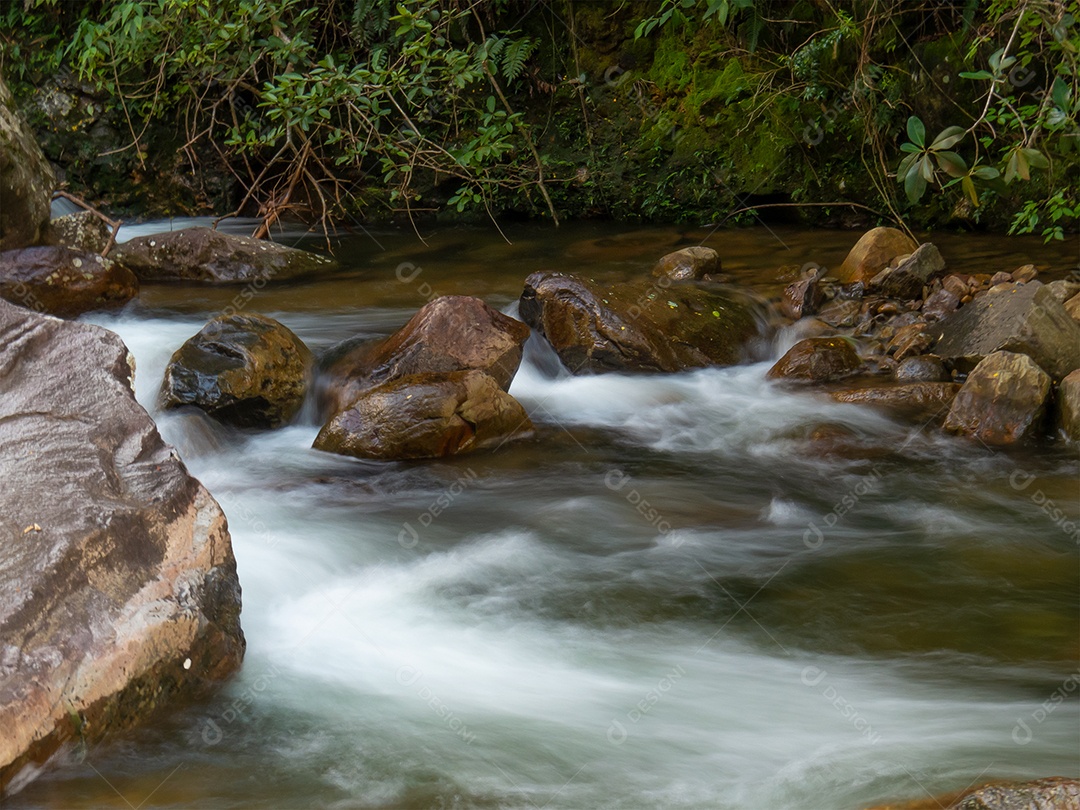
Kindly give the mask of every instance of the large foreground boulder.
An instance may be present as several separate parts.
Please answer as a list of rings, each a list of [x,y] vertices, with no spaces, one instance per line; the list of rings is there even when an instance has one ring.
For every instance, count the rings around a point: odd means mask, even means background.
[[[521,362],[523,347],[530,333],[527,325],[495,310],[477,298],[466,296],[444,296],[428,303],[404,326],[385,340],[366,343],[351,349],[331,363],[324,376],[324,410],[333,415],[346,407],[365,391],[382,384],[409,375],[478,370],[489,374],[505,391],[509,388]]]
[[[0,794],[15,789],[66,740],[95,741],[109,732],[139,723],[160,708],[203,691],[239,667],[245,648],[239,622],[240,592],[226,519],[215,501],[162,440],[146,411],[136,403],[131,387],[132,367],[128,351],[117,335],[95,326],[59,321],[0,301],[0,460],[4,474],[0,502]]]
[[[948,431],[976,438],[989,445],[1011,444],[1038,434],[1041,430],[1046,403],[1051,387],[1050,377],[1027,355],[1010,352],[994,352],[981,361],[969,375],[952,404],[944,426]]]
[[[673,372],[715,365],[731,365],[747,359],[749,342],[759,334],[758,321],[750,304],[713,286],[673,282],[667,279],[635,282],[607,287],[569,275],[553,272],[539,272],[528,276],[520,302],[521,317],[548,340],[566,367],[574,374],[610,371],[645,372]]]
[[[230,234],[204,227],[196,227],[138,237],[114,248],[109,257],[129,267],[143,282],[183,282],[234,283],[282,281],[323,272],[337,265],[334,260],[309,252],[283,246],[269,241]]]
[[[886,227],[877,227],[865,233],[852,248],[835,275],[845,284],[859,282],[868,283],[897,257],[914,253],[918,246],[911,238],[898,229]]]
[[[364,393],[346,409],[334,417],[320,432],[313,445],[316,449],[366,459],[391,460],[437,458],[501,446],[505,442],[530,435],[534,428],[522,406],[491,377],[483,372],[471,370],[439,374],[412,375],[391,380]]]
[[[1026,354],[1057,381],[1080,366],[1080,324],[1071,318],[1053,292],[1038,282],[999,285],[969,303],[933,327],[937,337],[933,352],[963,372],[973,369],[985,356],[997,351]]]
[[[29,309],[62,317],[74,317],[88,311],[121,307],[136,296],[139,290],[138,280],[128,269],[100,255],[57,246],[40,246],[0,253],[0,297]]]
[[[161,391],[162,404],[166,409],[189,405],[197,407],[223,422],[242,427],[277,427],[290,421],[301,409],[309,386],[313,360],[310,351],[292,331],[276,320],[257,314],[237,314],[214,318],[174,353],[166,370]]]
[[[7,86],[0,76],[0,251],[23,248],[38,243],[44,236],[50,217],[50,200],[55,184],[53,172],[30,129],[17,111],[14,100]]]
[[[955,793],[874,807],[869,810],[1080,810],[1080,781],[1056,777],[1027,782],[1001,782],[963,790]]]

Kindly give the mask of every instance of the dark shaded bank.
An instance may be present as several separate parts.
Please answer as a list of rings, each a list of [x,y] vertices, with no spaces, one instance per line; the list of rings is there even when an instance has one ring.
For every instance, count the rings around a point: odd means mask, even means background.
[[[148,217],[231,211],[274,218],[288,212],[346,222],[403,219],[613,218],[617,220],[751,223],[758,219],[858,227],[905,219],[912,227],[1017,229],[1059,238],[1076,233],[1080,91],[1076,70],[1077,10],[1066,4],[899,1],[829,3],[818,0],[678,0],[615,2],[501,0],[476,4],[323,0],[301,11],[283,0],[267,3],[261,16],[223,6],[205,21],[141,0],[97,0],[75,6],[31,2],[24,13],[0,16],[3,64],[60,180],[111,210]],[[196,61],[183,55],[205,37],[200,25],[243,27],[246,36],[207,44]],[[378,59],[393,60],[414,79],[388,89]],[[369,102],[370,131],[348,116]]]

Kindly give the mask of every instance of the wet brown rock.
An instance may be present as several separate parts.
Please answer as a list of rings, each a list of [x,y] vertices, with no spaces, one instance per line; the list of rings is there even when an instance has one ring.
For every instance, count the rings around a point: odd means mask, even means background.
[[[802,278],[786,287],[781,300],[781,310],[789,317],[796,320],[816,312],[824,300],[824,292],[821,288],[820,281],[824,274],[824,268],[812,268],[804,274]]]
[[[1067,313],[1074,321],[1080,321],[1080,294],[1069,299],[1064,306]]]
[[[859,321],[862,310],[862,302],[855,300],[835,300],[820,310],[818,318],[831,326],[839,328],[855,326]]]
[[[924,243],[917,248],[915,252],[895,266],[888,266],[871,280],[869,287],[890,298],[911,299],[921,297],[924,286],[933,278],[941,273],[945,267],[945,262],[936,246],[931,243]]]
[[[960,305],[960,298],[951,290],[943,287],[930,295],[925,301],[921,309],[928,321],[937,321],[956,311]]]
[[[1019,283],[1026,283],[1035,280],[1038,276],[1038,271],[1034,264],[1027,264],[1011,272],[1012,280]]]
[[[15,250],[39,243],[45,235],[50,215],[50,200],[55,184],[53,172],[42,152],[31,129],[19,113],[13,97],[4,81],[0,76],[0,251]]]
[[[1065,377],[1058,386],[1058,421],[1060,430],[1065,437],[1075,442],[1080,442],[1080,370],[1076,370]]]
[[[868,385],[830,392],[830,396],[836,401],[880,407],[898,415],[920,420],[924,420],[945,415],[946,410],[960,389],[960,384],[946,382],[914,382],[906,383]]]
[[[262,284],[321,273],[337,266],[334,260],[309,252],[283,246],[269,241],[230,234],[208,228],[196,227],[138,237],[114,248],[108,256],[133,271],[140,280],[157,282],[178,281],[228,284],[249,282]]]
[[[958,299],[962,299],[971,293],[972,288],[962,276],[955,274],[944,277],[942,284],[943,288],[953,293]]]
[[[986,356],[969,375],[952,404],[944,426],[947,431],[976,438],[988,445],[1006,445],[1033,437],[1041,430],[1046,403],[1051,387],[1050,377],[1027,355],[1011,352],[999,351]]]
[[[894,371],[894,376],[897,381],[904,382],[946,382],[950,380],[950,376],[939,357],[932,355],[907,357],[899,363]]]
[[[505,390],[509,388],[521,362],[523,347],[530,334],[528,325],[495,310],[479,299],[466,296],[444,296],[428,303],[404,326],[384,341],[360,345],[335,360],[327,372],[325,400],[329,413],[335,413],[347,406],[366,390],[407,375],[468,370],[483,370]]]
[[[1004,283],[1012,283],[1014,280],[1011,274],[1003,271],[1000,271],[992,275],[990,282],[991,287]]]
[[[836,273],[837,278],[843,283],[860,282],[867,283],[888,266],[896,257],[909,255],[915,252],[918,246],[911,238],[897,229],[885,227],[878,227],[869,231],[862,236],[851,250]]]
[[[886,352],[899,361],[911,356],[924,353],[932,343],[932,338],[926,334],[926,323],[910,323],[897,329],[886,347]]]
[[[699,280],[707,276],[721,273],[721,261],[717,252],[713,249],[701,246],[693,246],[670,253],[661,258],[651,272],[654,277],[662,277],[674,280]]]
[[[841,337],[821,337],[802,340],[786,352],[768,372],[767,377],[771,379],[781,379],[804,382],[826,382],[841,379],[857,372],[862,366],[862,361],[849,341]]]
[[[1029,356],[1057,381],[1080,365],[1080,325],[1070,317],[1062,304],[1039,282],[1014,283],[1005,288],[988,292],[934,326],[934,352],[963,372],[971,369],[984,357],[996,351],[1018,352]]]
[[[1059,302],[1064,303],[1080,293],[1080,282],[1068,280],[1058,280],[1045,285],[1048,294],[1052,295]]]
[[[139,290],[138,281],[130,271],[116,263],[99,255],[56,246],[41,246],[0,253],[0,297],[26,308],[62,317],[74,317],[88,311],[121,307],[136,296]]]
[[[732,365],[746,358],[748,343],[760,333],[752,304],[714,286],[672,282],[664,278],[652,283],[633,283],[607,287],[562,273],[540,272],[527,277],[520,303],[521,318],[545,337],[572,374],[611,371],[671,372],[714,365]]]
[[[497,447],[508,441],[531,436],[533,426],[522,406],[491,377],[483,372],[470,370],[438,374],[412,375],[394,379],[365,392],[347,408],[331,419],[318,435],[313,446],[320,450],[367,459],[390,460],[437,458]]]
[[[48,318],[0,301],[0,438],[5,484],[0,489],[0,730],[0,794],[7,795],[65,742],[91,744],[109,733],[138,724],[162,708],[202,693],[239,666],[245,646],[239,623],[240,591],[225,517],[212,497],[189,473],[132,394],[129,351],[115,334],[95,326]]]
[[[308,388],[313,360],[311,353],[299,338],[282,324],[261,314],[218,316],[210,321],[172,356],[164,377],[161,396],[164,408],[195,406],[221,421],[243,427],[277,427],[290,421],[300,410]]]

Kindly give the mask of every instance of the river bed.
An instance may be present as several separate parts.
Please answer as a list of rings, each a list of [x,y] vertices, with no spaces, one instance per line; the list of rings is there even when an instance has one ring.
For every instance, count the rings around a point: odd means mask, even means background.
[[[237,432],[188,413],[160,413],[155,397],[169,356],[209,318],[230,306],[279,318],[318,353],[349,337],[390,334],[434,294],[472,294],[512,314],[526,274],[549,267],[615,281],[643,274],[663,252],[700,241],[719,250],[732,281],[770,296],[806,261],[836,266],[858,234],[781,227],[723,230],[575,225],[558,230],[523,225],[506,229],[511,246],[491,229],[448,229],[425,236],[387,230],[346,237],[336,247],[344,268],[326,279],[264,288],[238,306],[239,289],[153,285],[122,313],[85,318],[119,332],[137,359],[137,397],[228,515],[243,592],[247,656],[242,672],[215,697],[88,751],[75,750],[5,805],[14,808],[707,808],[729,810],[849,810],[893,799],[915,799],[996,777],[1080,776],[1080,469],[1075,451],[1053,445],[997,453],[858,407],[785,390],[764,379],[770,362],[666,376],[568,376],[534,335],[511,390],[537,423],[537,439],[491,453],[429,463],[366,463],[311,450],[318,427],[310,411],[296,424],[274,432]],[[953,270],[994,273],[1032,261],[1052,280],[1076,268],[1075,246],[973,235],[932,236]],[[791,338],[781,333],[769,350],[775,359]],[[849,434],[839,441],[821,426],[844,426]]]

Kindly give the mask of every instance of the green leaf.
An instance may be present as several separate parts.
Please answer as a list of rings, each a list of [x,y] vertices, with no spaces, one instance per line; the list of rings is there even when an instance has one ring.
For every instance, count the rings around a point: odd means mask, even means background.
[[[901,151],[908,153],[917,153],[922,151],[920,148],[913,144],[908,142],[904,142],[900,147]]]
[[[1006,184],[1011,183],[1020,173],[1019,165],[1020,156],[1018,151],[1013,151],[1007,163],[1004,175],[1004,180]]]
[[[950,126],[943,130],[938,135],[929,148],[941,150],[949,149],[963,139],[968,132],[960,126]]]
[[[974,206],[978,207],[980,203],[975,185],[970,176],[963,177],[961,182],[963,190]]]
[[[1020,150],[1026,161],[1031,167],[1045,169],[1049,167],[1049,162],[1047,158],[1043,153],[1036,149],[1030,148],[1024,148]]]
[[[929,155],[924,155],[918,163],[920,174],[928,183],[933,181],[934,177],[934,169],[931,161]]]
[[[1002,175],[999,170],[993,167],[985,166],[976,168],[972,172],[973,176],[983,180],[993,180],[998,178]]]
[[[985,80],[992,79],[994,75],[984,70],[973,72],[962,72],[958,75],[962,78],[973,80]]]
[[[920,147],[925,147],[925,127],[922,121],[917,116],[910,116],[907,122],[907,132],[911,142]]]
[[[1069,98],[1071,94],[1068,84],[1060,77],[1056,77],[1052,85],[1051,92],[1051,97],[1056,107],[1066,111],[1069,106]]]
[[[496,108],[496,101],[494,96],[488,96],[487,98],[486,105],[487,109],[490,113],[494,113]]]
[[[897,172],[897,177],[899,182],[903,182],[910,169],[921,153],[916,154],[911,154],[905,157],[901,162]]]
[[[908,172],[904,182],[905,192],[908,199],[912,204],[917,203],[924,193],[928,185],[920,173],[914,168]]]
[[[942,151],[934,153],[940,168],[952,177],[957,178],[966,176],[968,172],[968,167],[962,157],[956,153],[951,151]]]

